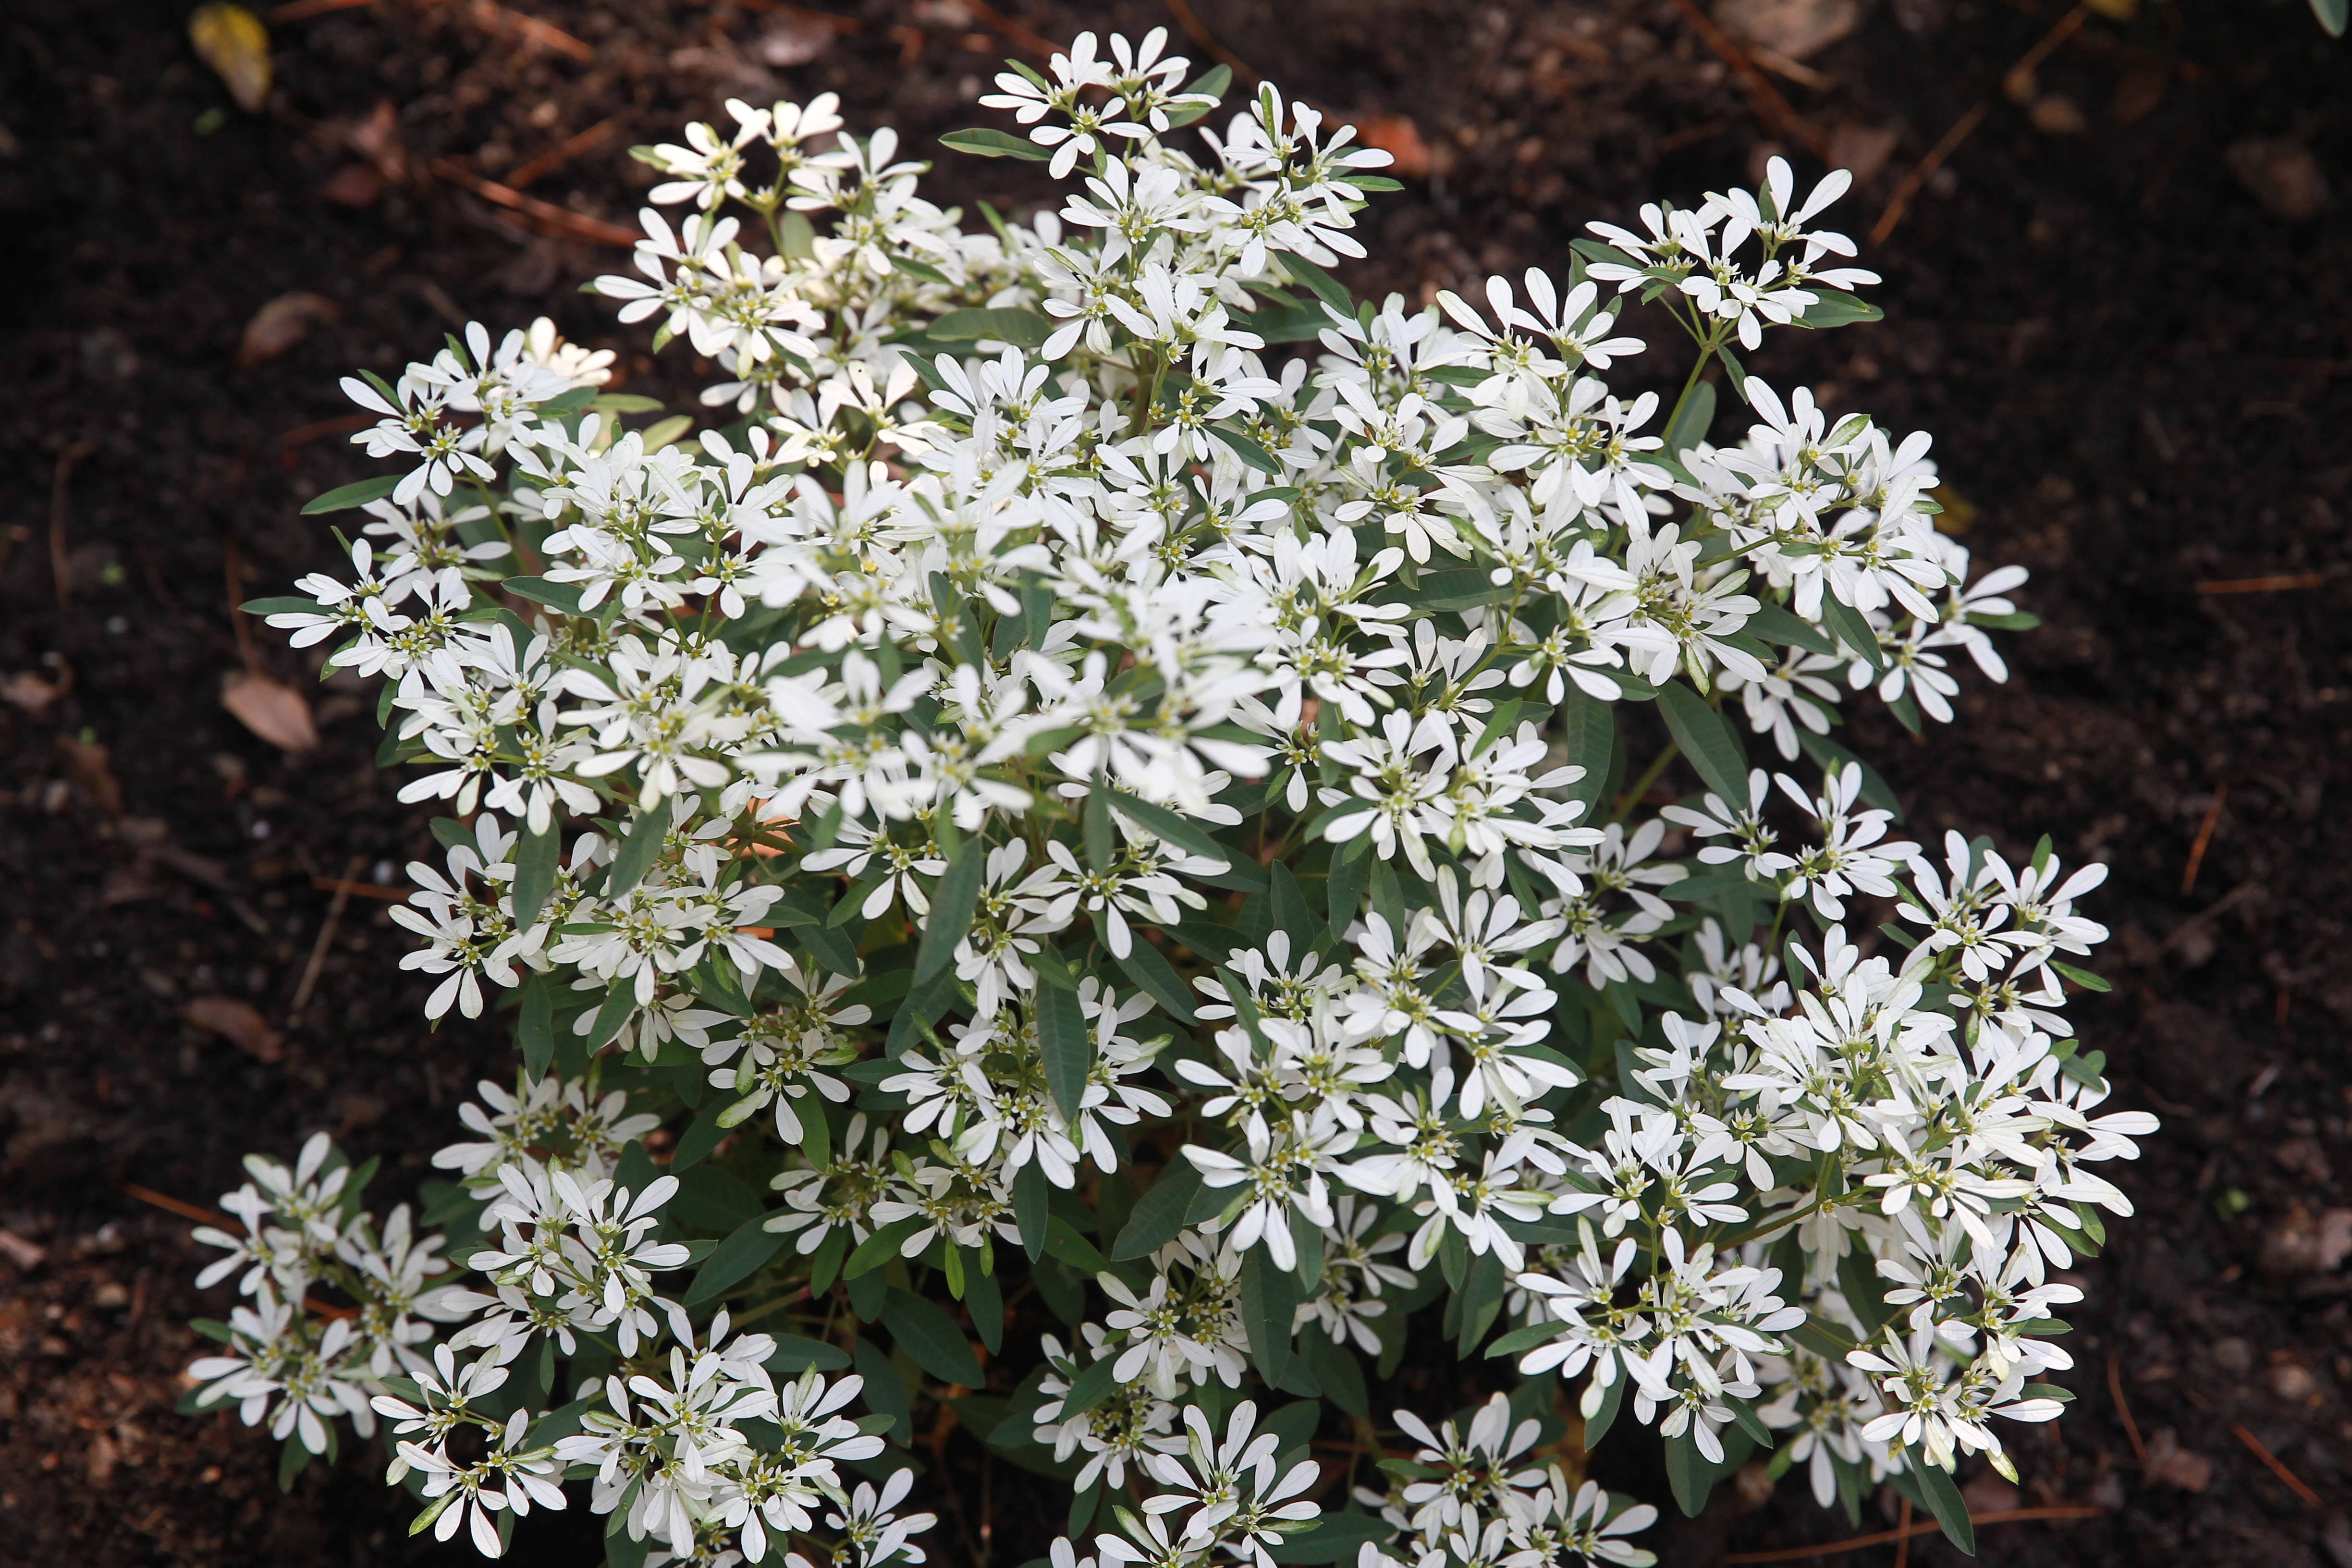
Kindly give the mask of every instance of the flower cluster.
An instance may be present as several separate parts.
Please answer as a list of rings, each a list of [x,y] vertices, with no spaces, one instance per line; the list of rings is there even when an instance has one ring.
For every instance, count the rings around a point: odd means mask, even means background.
[[[436,1529],[495,1550],[575,1479],[644,1561],[921,1562],[904,1442],[919,1399],[1076,1498],[1058,1568],[1114,1564],[1271,1559],[1285,1534],[1369,1564],[1649,1563],[1628,1539],[1655,1518],[1554,1461],[1572,1397],[1590,1447],[1626,1413],[1665,1445],[1681,1507],[1763,1446],[1832,1501],[1888,1479],[1943,1518],[1964,1453],[2011,1470],[1995,1422],[2056,1415],[2062,1270],[2130,1205],[2097,1171],[2156,1124],[2118,1111],[2062,1010],[2104,928],[2075,910],[2104,873],[1951,836],[1937,854],[1904,838],[1886,784],[1831,736],[1863,691],[1913,728],[1953,718],[1952,649],[1996,681],[2021,571],[1984,573],[1941,531],[1929,443],[1766,385],[1740,363],[1766,330],[1869,321],[1850,240],[1817,226],[1845,176],[1802,195],[1777,158],[1759,186],[1593,228],[1568,265],[1414,308],[1352,300],[1334,279],[1387,158],[1268,86],[1219,121],[1226,72],[1193,79],[1155,29],[1007,71],[990,98],[1027,132],[959,132],[950,147],[1045,163],[1066,199],[967,234],[887,131],[852,136],[831,100],[751,107],[637,154],[661,170],[633,272],[597,287],[718,367],[698,435],[546,331],[467,338],[394,382],[346,384],[380,422],[360,440],[400,469],[312,503],[365,510],[352,574],[256,607],[384,686],[404,797],[451,803],[405,908],[434,1018],[512,1005],[523,1063],[512,1090],[487,1084],[427,1200],[470,1279],[425,1301],[431,1248],[346,1215],[319,1152],[239,1199],[248,1294],[217,1389],[310,1441],[327,1415],[385,1415]],[[1436,1426],[1399,1411],[1389,1490],[1318,1502],[1318,1421],[1373,1422],[1366,1367],[1390,1373],[1413,1336],[1517,1363],[1518,1389]],[[1606,384],[1637,307],[1671,314],[1698,354],[1675,405]],[[330,1256],[371,1306],[313,1337],[293,1307]],[[1745,409],[1718,420],[1714,365]]]

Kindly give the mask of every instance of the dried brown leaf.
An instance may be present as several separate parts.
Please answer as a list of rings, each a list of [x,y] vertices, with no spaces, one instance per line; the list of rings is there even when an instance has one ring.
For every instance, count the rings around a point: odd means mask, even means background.
[[[1716,21],[1740,42],[1767,48],[1791,60],[1801,61],[1852,33],[1861,22],[1864,9],[1861,0],[1720,0],[1714,9]]]
[[[248,671],[236,671],[224,678],[222,704],[257,736],[285,751],[298,752],[312,750],[320,742],[307,700],[292,688],[273,679]]]
[[[37,717],[44,713],[50,705],[64,694],[65,689],[61,684],[52,682],[36,672],[21,671],[0,677],[0,698]]]
[[[224,1037],[252,1057],[266,1063],[278,1063],[284,1057],[281,1037],[252,1005],[239,999],[218,995],[194,997],[185,1004],[180,1015],[184,1021],[198,1028]]]
[[[290,349],[320,322],[335,320],[340,310],[333,301],[315,293],[298,291],[276,297],[261,307],[248,322],[242,336],[237,359],[239,368],[252,368]]]
[[[267,27],[252,11],[235,4],[208,4],[198,8],[189,18],[189,37],[197,54],[222,79],[239,106],[249,112],[259,112],[267,100],[272,77]]]
[[[1403,115],[1381,115],[1369,118],[1359,128],[1359,136],[1365,145],[1391,153],[1392,163],[1383,172],[1396,178],[1415,179],[1426,177],[1432,169],[1431,152],[1413,121]]]
[[[53,750],[68,778],[102,811],[110,816],[120,816],[123,804],[120,787],[110,772],[108,749],[102,745],[62,735],[54,738]]]

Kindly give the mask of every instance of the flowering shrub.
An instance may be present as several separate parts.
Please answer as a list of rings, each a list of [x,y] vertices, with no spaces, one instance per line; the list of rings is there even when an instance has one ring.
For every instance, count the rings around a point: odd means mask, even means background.
[[[1741,365],[1766,331],[1872,320],[1847,239],[1812,226],[1847,176],[1799,194],[1778,159],[1762,185],[1592,228],[1567,266],[1423,308],[1354,302],[1330,277],[1388,161],[1270,88],[1218,124],[1222,68],[1190,84],[1157,31],[996,79],[1026,136],[966,131],[950,146],[1046,163],[1065,205],[971,231],[924,198],[891,131],[848,137],[830,99],[752,109],[636,154],[662,171],[635,269],[599,289],[721,370],[697,437],[541,325],[496,343],[478,327],[395,381],[346,380],[394,473],[319,498],[310,511],[362,510],[351,574],[254,606],[339,667],[383,677],[384,763],[425,766],[401,796],[453,805],[406,907],[433,1017],[509,1007],[522,1061],[511,1087],[484,1083],[423,1203],[376,1226],[323,1136],[226,1200],[245,1234],[206,1231],[245,1295],[191,1405],[232,1401],[286,1442],[287,1474],[381,1419],[425,1526],[499,1553],[520,1517],[586,1479],[614,1563],[920,1563],[910,1404],[937,1400],[1002,1460],[1066,1482],[1075,1501],[1052,1563],[1643,1564],[1654,1510],[1599,1491],[1581,1459],[1607,1434],[1653,1428],[1685,1512],[1753,1452],[1845,1509],[1889,1480],[1968,1542],[1954,1467],[1974,1451],[2011,1476],[1999,1424],[2058,1415],[2063,1268],[2130,1205],[2094,1171],[2156,1123],[2117,1113],[2060,1011],[2102,929],[2073,908],[2104,876],[1950,836],[1937,856],[1898,838],[1886,786],[1834,739],[1847,695],[1872,692],[1908,727],[1950,719],[1954,653],[2002,679],[1990,631],[2032,624],[1935,523],[1930,445],[1766,386]],[[1374,1412],[1365,1366],[1394,1373],[1413,1321],[1499,1390],[1458,1415]],[[1605,386],[1631,305],[1670,314],[1697,351],[1675,405]],[[998,1377],[1008,1302],[1030,1295],[1067,1327]],[[1746,406],[1744,437],[1714,445],[1714,363]],[[1344,1488],[1307,1457],[1327,1419],[1353,1440]],[[1889,900],[1897,921],[1854,931],[1862,899]]]

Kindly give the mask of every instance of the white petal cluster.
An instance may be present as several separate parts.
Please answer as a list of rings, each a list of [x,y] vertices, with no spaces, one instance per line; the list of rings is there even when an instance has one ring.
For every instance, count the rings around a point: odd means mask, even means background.
[[[390,1415],[435,1529],[492,1551],[568,1478],[662,1561],[922,1562],[907,1468],[873,1467],[894,1415],[849,1416],[845,1304],[961,1398],[975,1377],[939,1287],[988,1344],[1021,1268],[1067,1325],[992,1434],[1075,1486],[1074,1536],[1120,1492],[1081,1568],[1272,1558],[1322,1515],[1295,1419],[1260,1411],[1251,1380],[1370,1419],[1359,1355],[1393,1371],[1412,1313],[1444,1295],[1444,1338],[1515,1360],[1528,1382],[1450,1421],[1393,1416],[1416,1455],[1356,1503],[1365,1568],[1651,1563],[1628,1539],[1655,1517],[1540,1461],[1553,1377],[1574,1379],[1589,1434],[1628,1415],[1702,1469],[1779,1441],[1822,1500],[2001,1447],[1989,1419],[2053,1416],[2063,1269],[2131,1206],[2095,1170],[2156,1125],[2118,1112],[2061,1010],[2103,928],[2074,910],[2105,875],[1949,836],[1940,863],[1906,838],[1885,784],[1832,738],[1846,695],[1871,689],[1906,726],[1954,718],[1953,648],[1997,681],[2021,570],[1982,574],[1938,527],[1931,446],[1746,374],[1764,331],[1868,320],[1851,241],[1817,226],[1844,175],[1803,197],[1778,158],[1759,186],[1592,228],[1566,264],[1430,302],[1354,302],[1334,279],[1388,158],[1267,85],[1234,111],[1153,33],[1074,44],[994,83],[1023,134],[959,132],[952,146],[1045,163],[1059,204],[966,233],[887,129],[853,135],[834,100],[750,106],[636,155],[660,171],[631,271],[597,289],[719,368],[698,435],[541,325],[345,387],[379,421],[358,439],[401,472],[318,502],[367,509],[350,578],[310,576],[270,621],[384,685],[389,760],[419,766],[401,798],[448,802],[445,858],[399,909],[435,1020],[513,1006],[527,1070],[460,1113],[472,1136],[437,1155],[471,1285],[433,1295],[434,1246],[359,1217],[319,1143],[228,1202],[248,1234],[210,1233],[247,1294],[208,1390],[320,1452],[333,1413]],[[1672,315],[1699,355],[1676,403],[1609,387],[1637,307]],[[736,1334],[716,1300],[749,1279],[812,1335]],[[371,1304],[319,1330],[299,1300],[319,1277]],[[593,1409],[537,1410],[551,1402],[559,1350]],[[1745,407],[1718,446],[1712,363]]]

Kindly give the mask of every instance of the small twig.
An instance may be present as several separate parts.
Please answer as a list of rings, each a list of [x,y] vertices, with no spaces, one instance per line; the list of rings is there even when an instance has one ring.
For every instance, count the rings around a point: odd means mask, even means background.
[[[121,1191],[133,1198],[194,1221],[224,1228],[231,1227],[232,1223],[228,1217],[216,1212],[168,1195],[135,1184],[125,1183],[121,1185]]]
[[[2228,787],[2226,783],[2217,787],[2213,799],[2192,842],[2182,879],[2180,891],[2185,896],[2193,890],[2205,854],[2214,833],[2225,802]]]
[[[492,0],[473,0],[472,12],[474,21],[488,30],[520,38],[527,43],[550,48],[583,63],[593,61],[595,51],[588,43],[552,25],[509,8]]]
[[[1201,48],[1236,75],[1254,84],[1263,79],[1259,74],[1220,43],[1199,18],[1186,0],[1167,0],[1168,8],[1186,35]]]
[[[1811,1557],[1833,1555],[1904,1540],[1911,1536],[1934,1533],[1942,1527],[1932,1520],[1914,1522],[1904,1529],[1885,1531],[1831,1543],[1728,1554],[1718,1560],[1726,1565],[1797,1561]],[[2055,1505],[1969,1514],[1971,1525],[1982,1526],[2046,1520],[2100,1518],[2104,1510],[2086,1505]]]
[[[290,0],[288,4],[279,5],[269,13],[268,19],[272,24],[285,24],[338,11],[373,6],[378,0]]]
[[[482,178],[447,158],[435,158],[428,166],[436,176],[460,186],[479,197],[525,215],[538,232],[621,248],[634,248],[643,236],[636,232],[572,212],[563,207],[527,195],[506,185]]]
[[[2143,1472],[2147,1470],[2149,1462],[2147,1450],[2133,1417],[2122,1387],[2118,1356],[2111,1355],[2108,1360],[2107,1381],[2112,1398],[2128,1440]]]
[[[2231,1430],[2249,1450],[2309,1506],[2315,1508],[2323,1506],[2318,1496],[2265,1447],[2242,1424],[2232,1424]]]
[[[2325,575],[2317,571],[2299,574],[2281,574],[2242,579],[2201,581],[2194,586],[2198,595],[2227,595],[2273,592],[2317,587],[2324,584]]]
[[[413,890],[383,885],[315,876],[312,880],[313,889],[348,895],[395,902],[406,901]]]
[[[1894,1568],[1906,1568],[1911,1530],[1913,1523],[1913,1506],[1908,1497],[1902,1499],[1896,1530],[1897,1537]]]
[[[287,1017],[286,1028],[292,1029],[310,999],[324,961],[353,889],[357,884],[352,879],[364,862],[364,856],[352,856],[347,864],[343,878],[336,885],[335,894],[310,955]]]
[[[508,176],[508,186],[518,191],[595,147],[611,135],[620,123],[618,117],[606,119],[570,138],[555,148],[513,170]]]
[[[228,612],[239,653],[248,673],[258,678],[263,673],[247,619],[240,607],[242,595],[240,561],[235,539],[231,537],[225,543],[224,561]]]
[[[1786,100],[1753,60],[1699,8],[1695,0],[1675,0],[1677,6],[1696,33],[1738,74],[1748,89],[1757,115],[1771,132],[1799,141],[1818,157],[1826,159],[1830,143],[1828,134],[1804,119]]]
[[[49,522],[49,542],[58,605],[62,609],[71,603],[71,588],[68,555],[67,545],[68,498],[73,465],[93,449],[92,443],[86,440],[74,442],[58,454],[54,472]]]
[[[963,8],[976,21],[1024,49],[1049,57],[1061,52],[1061,47],[1053,43],[1024,25],[1003,15],[981,0],[962,0]]]
[[[2059,20],[2003,77],[2004,90],[2014,101],[2026,102],[2035,96],[2034,72],[2042,63],[2084,25],[2089,15],[2089,5],[2077,5]]]
[[[1979,101],[1962,116],[1918,163],[1898,184],[1868,237],[1873,244],[1883,243],[1902,220],[1912,199],[1990,112],[1990,101]]]
[[[275,445],[282,450],[289,450],[315,440],[339,435],[353,434],[375,423],[378,416],[362,413],[315,421],[287,430],[275,438]]]

